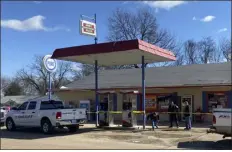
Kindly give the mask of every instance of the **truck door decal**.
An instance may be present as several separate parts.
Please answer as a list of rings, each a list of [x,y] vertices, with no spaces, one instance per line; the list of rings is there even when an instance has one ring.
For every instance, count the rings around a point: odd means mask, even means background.
[[[231,117],[228,115],[220,115],[219,118],[223,118],[228,119]]]
[[[33,117],[31,116],[33,115],[19,115],[14,117],[17,119],[24,118],[28,119]]]

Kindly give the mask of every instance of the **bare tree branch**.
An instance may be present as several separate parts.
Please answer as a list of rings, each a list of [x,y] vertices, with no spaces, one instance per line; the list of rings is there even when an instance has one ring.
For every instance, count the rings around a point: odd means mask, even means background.
[[[217,50],[216,48],[216,44],[214,40],[210,37],[205,37],[207,38],[203,38],[203,41],[202,39],[199,43],[198,41],[198,46],[200,61],[201,63],[205,63],[206,64],[210,62],[211,60],[212,62],[213,53]]]
[[[113,12],[113,15],[109,17],[108,21],[108,25],[109,33],[107,39],[110,41],[119,41],[123,40],[140,39],[152,44],[156,45],[162,48],[170,50],[170,51],[177,50],[178,46],[174,36],[170,34],[171,33],[164,29],[159,29],[156,18],[153,11],[149,9],[142,8],[137,10],[135,14],[135,12],[131,12],[127,10],[119,9]],[[135,68],[140,68],[139,65],[128,65],[130,66],[126,66],[126,68],[130,67],[130,68],[134,67]],[[161,64],[171,65],[174,63],[170,63],[166,62]],[[183,63],[178,61],[178,65],[179,64]],[[153,65],[154,64],[149,64],[149,66]],[[177,52],[180,51],[179,49]],[[146,66],[148,65],[147,63]]]
[[[193,40],[187,40],[184,44],[184,48],[186,60],[187,64],[197,64],[198,62],[197,58],[198,58],[197,46],[197,42],[196,42]]]
[[[18,71],[17,76],[19,80],[23,83],[24,87],[28,89],[29,93],[33,91],[31,90],[35,90],[37,94],[44,95],[46,94],[48,86],[48,79],[49,74],[47,70],[44,68],[43,61],[42,63],[43,57],[41,56],[35,56],[35,61],[30,65],[29,65],[27,69],[25,68],[22,69]],[[58,67],[57,71],[51,74],[52,87],[57,89],[61,87],[61,86],[66,84],[70,81],[65,77],[68,77],[68,75],[71,71],[71,63],[67,62],[59,61],[58,63]]]
[[[219,50],[222,54],[224,58],[228,61],[232,61],[231,54],[232,54],[232,50],[231,47],[232,49],[232,44],[231,40],[224,38],[222,38],[219,43]]]

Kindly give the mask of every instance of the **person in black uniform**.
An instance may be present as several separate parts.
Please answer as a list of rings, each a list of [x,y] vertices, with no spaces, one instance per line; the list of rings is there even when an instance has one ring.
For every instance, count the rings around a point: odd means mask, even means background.
[[[184,115],[185,119],[185,123],[186,127],[185,130],[190,130],[191,128],[191,122],[190,113],[190,109],[188,101],[186,101],[185,104]]]
[[[175,121],[177,128],[179,128],[178,117],[178,113],[179,107],[175,104],[174,103],[172,100],[170,106],[169,104],[168,112],[170,112],[169,115],[170,124],[169,128],[172,128],[173,126],[173,121]]]

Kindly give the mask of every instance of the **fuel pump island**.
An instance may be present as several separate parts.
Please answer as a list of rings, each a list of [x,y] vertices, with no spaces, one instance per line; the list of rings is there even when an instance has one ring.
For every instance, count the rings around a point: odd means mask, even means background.
[[[99,99],[100,103],[99,108],[99,125],[102,126],[114,126],[115,124],[120,125],[122,125],[124,127],[133,127],[137,126],[137,122],[136,115],[132,112],[137,110],[137,93],[139,92],[129,91],[121,91],[117,93],[121,95],[119,96],[122,98],[118,98],[117,94],[115,91],[112,91],[108,92],[99,92]],[[123,121],[120,122],[115,122],[115,118],[119,118],[117,117],[122,117],[118,119]],[[121,104],[121,107],[117,108],[118,104],[119,100]],[[120,111],[117,111],[117,109],[120,109]]]
[[[143,117],[143,129],[145,129],[146,120],[145,105],[145,64],[157,62],[173,61],[177,60],[175,56],[172,52],[158,47],[154,45],[148,43],[141,40],[135,39],[137,40],[119,41],[78,46],[56,49],[53,53],[52,58],[54,59],[77,62],[82,63],[95,65],[95,87],[90,86],[88,90],[95,90],[95,94],[96,126],[98,127],[100,122],[106,125],[114,124],[114,117],[120,115],[112,113],[112,111],[118,111],[122,110],[122,126],[136,126],[137,122],[136,117],[133,111],[138,109],[138,101],[136,97],[136,93],[131,93],[125,92],[117,93],[117,95],[121,94],[123,97],[122,101],[123,105],[118,106],[120,98],[114,96],[116,96],[114,92],[108,92],[107,95],[99,93],[99,91],[106,90],[116,90],[118,88],[122,88],[119,81],[117,88],[111,88],[105,84],[104,85],[100,83],[102,80],[100,75],[98,75],[98,66],[107,66],[126,65],[141,64],[141,79],[135,81],[141,81],[141,86],[132,86],[129,88],[124,89],[126,90],[130,89],[140,90],[141,100],[142,105],[140,105]],[[149,88],[149,82],[147,86]],[[155,74],[154,77],[155,80]],[[117,100],[114,99],[117,98]]]

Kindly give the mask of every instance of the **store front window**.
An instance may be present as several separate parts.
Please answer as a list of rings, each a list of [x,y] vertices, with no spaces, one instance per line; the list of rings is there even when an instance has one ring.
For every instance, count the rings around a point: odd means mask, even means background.
[[[159,111],[163,112],[161,111],[168,111],[168,109],[171,99],[171,95],[169,94],[167,95],[163,95],[157,96],[157,100],[159,109]]]
[[[145,101],[146,105],[145,106],[146,112],[153,112],[157,110],[157,99],[155,95],[146,95],[146,103]]]
[[[172,99],[173,101],[172,96],[174,95],[170,94],[157,94],[153,93],[155,94],[146,94],[145,108],[146,112],[150,113],[151,112],[161,112],[165,111],[164,112],[168,111],[169,104]],[[142,98],[140,98],[140,105],[143,105],[142,104]],[[141,106],[141,110],[142,110],[142,106]]]
[[[227,108],[227,95],[224,93],[208,93],[207,97],[208,99],[208,112],[212,112],[213,108]]]

